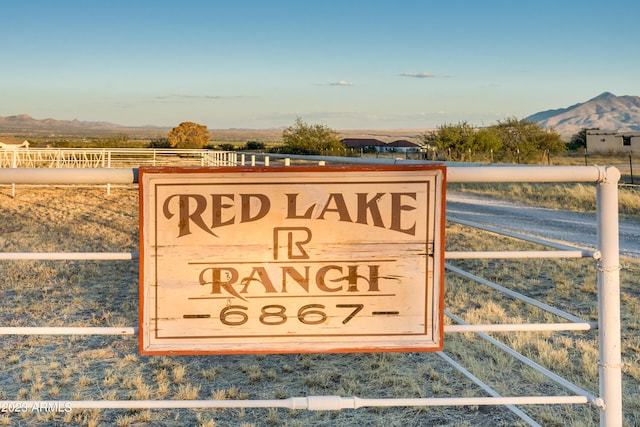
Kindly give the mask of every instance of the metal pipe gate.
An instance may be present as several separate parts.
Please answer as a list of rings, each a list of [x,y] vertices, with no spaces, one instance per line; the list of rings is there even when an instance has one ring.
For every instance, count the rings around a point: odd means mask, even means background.
[[[531,425],[538,424],[512,405],[543,404],[592,404],[600,408],[600,424],[607,427],[622,426],[622,379],[620,301],[620,268],[618,234],[618,182],[621,175],[616,168],[592,166],[562,167],[546,166],[464,166],[459,164],[448,164],[447,181],[452,183],[491,182],[580,182],[595,183],[597,187],[597,214],[598,234],[597,251],[592,252],[559,246],[560,251],[505,253],[486,252],[482,253],[450,252],[445,255],[447,259],[494,257],[512,258],[521,257],[565,257],[572,258],[588,256],[597,259],[598,307],[598,325],[559,312],[570,323],[539,325],[469,325],[450,313],[446,314],[459,324],[445,326],[445,333],[475,332],[499,346],[504,345],[483,333],[493,331],[556,330],[581,330],[598,329],[600,362],[599,369],[599,396],[595,396],[571,384],[515,352],[513,356],[519,358],[570,389],[575,396],[542,396],[502,397],[475,379],[493,397],[465,398],[368,399],[353,397],[325,396],[296,397],[280,400],[217,401],[213,400],[183,401],[75,401],[63,403],[73,408],[258,408],[273,407],[316,410],[332,410],[373,406],[506,405]],[[137,184],[137,169],[121,168],[44,169],[40,168],[0,168],[0,184],[33,185],[78,185]],[[14,328],[0,327],[0,335],[17,334],[73,335],[77,334],[128,335],[137,333],[137,328],[108,328],[20,327]],[[138,253],[1,253],[0,259],[108,259],[129,260],[137,258]],[[323,162],[373,163],[378,159],[314,158]],[[63,402],[4,401],[8,404],[34,404],[55,405]],[[395,159],[379,159],[379,163],[397,163]],[[460,371],[471,378],[472,374],[459,366]],[[440,353],[441,357],[454,364],[446,354]],[[462,274],[453,267],[447,266],[449,270]],[[400,161],[404,163],[419,163],[423,162]],[[270,164],[267,156],[263,164]],[[297,156],[281,156],[292,159]],[[556,310],[548,306],[541,308]]]

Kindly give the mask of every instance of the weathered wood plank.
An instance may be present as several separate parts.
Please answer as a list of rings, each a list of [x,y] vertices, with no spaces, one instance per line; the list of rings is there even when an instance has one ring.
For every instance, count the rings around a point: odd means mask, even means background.
[[[384,168],[319,168],[217,169],[141,168],[141,289],[140,350],[143,354],[284,352],[388,351],[397,350],[425,351],[442,349],[444,167],[420,166]]]

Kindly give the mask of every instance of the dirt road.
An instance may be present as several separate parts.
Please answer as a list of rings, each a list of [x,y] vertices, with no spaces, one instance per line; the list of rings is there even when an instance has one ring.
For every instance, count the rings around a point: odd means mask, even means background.
[[[456,192],[447,192],[447,218],[455,218],[489,225],[510,231],[514,231],[576,246],[589,249],[595,249],[597,244],[597,231],[595,214],[580,213],[520,205],[491,198]],[[640,259],[640,222],[621,219],[619,225],[620,254]]]

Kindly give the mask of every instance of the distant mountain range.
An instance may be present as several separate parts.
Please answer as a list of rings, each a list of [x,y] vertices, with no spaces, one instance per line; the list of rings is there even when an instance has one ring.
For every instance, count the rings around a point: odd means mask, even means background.
[[[640,96],[617,96],[609,92],[605,92],[585,102],[576,104],[569,107],[539,112],[524,118],[533,121],[548,129],[552,128],[566,139],[585,128],[598,128],[602,130],[621,131],[640,131]],[[23,137],[36,136],[53,137],[125,134],[132,136],[136,135],[150,137],[165,136],[169,128],[150,126],[131,127],[105,122],[88,122],[76,120],[36,119],[26,114],[12,116],[0,117],[0,134],[11,134]],[[239,133],[234,130],[219,130],[225,133],[233,132]]]
[[[12,116],[0,117],[0,133],[19,135],[26,137],[31,136],[66,137],[64,136],[89,136],[102,135],[125,134],[155,134],[157,133],[166,134],[166,128],[151,126],[129,127],[107,122],[94,122],[80,121],[76,119],[72,120],[57,120],[52,118],[42,119],[36,119],[26,114],[22,114]]]
[[[526,117],[527,120],[533,121],[548,129],[552,128],[562,136],[570,136],[585,128],[598,128],[602,130],[621,131],[640,131],[640,96],[617,96],[609,92],[605,92],[585,102],[576,104],[566,108],[544,111]]]
[[[114,127],[114,124],[105,122],[85,122],[75,119],[70,121],[68,120],[57,120],[50,118],[39,120],[32,117],[26,114],[22,114],[13,116],[0,117],[0,126],[5,127],[13,127],[20,128],[24,127],[29,128],[38,128],[67,127]]]

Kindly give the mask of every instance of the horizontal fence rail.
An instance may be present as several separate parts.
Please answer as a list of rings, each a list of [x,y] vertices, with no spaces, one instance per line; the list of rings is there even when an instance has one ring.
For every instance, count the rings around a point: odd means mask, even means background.
[[[581,404],[590,403],[587,396],[539,396],[534,399],[526,397],[481,397],[459,398],[435,398],[385,399],[332,396],[307,396],[268,400],[176,400],[164,401],[146,400],[128,401],[124,400],[82,401],[2,401],[8,405],[17,405],[29,407],[69,408],[78,409],[153,409],[168,408],[197,409],[214,408],[218,409],[241,408],[282,408],[294,410],[331,411],[329,410],[358,409],[368,407],[387,407],[404,406],[409,407],[432,406],[473,405],[526,405],[549,404]]]
[[[621,176],[616,168],[593,166],[556,167],[552,166],[470,166],[447,162],[447,181],[451,183],[487,182],[584,182],[597,184],[598,247],[596,251],[589,251],[489,227],[484,229],[541,244],[558,250],[501,252],[496,251],[474,252],[446,252],[445,259],[495,258],[499,259],[532,258],[594,258],[598,263],[598,322],[589,322],[450,265],[446,264],[445,269],[564,319],[563,323],[473,325],[445,310],[445,316],[456,324],[445,324],[444,333],[472,332],[569,390],[574,395],[564,396],[500,396],[443,352],[437,352],[440,356],[489,393],[492,397],[475,397],[395,399],[366,399],[355,397],[325,396],[294,397],[280,400],[198,400],[126,401],[122,400],[84,401],[2,401],[9,404],[46,405],[68,405],[72,408],[278,408],[321,410],[355,409],[365,407],[479,405],[505,405],[529,425],[539,425],[515,405],[560,404],[591,404],[599,408],[601,425],[608,426],[622,425],[622,396],[620,340],[620,300],[617,198],[617,184]],[[600,386],[599,397],[589,393],[511,349],[486,333],[500,331],[541,331],[592,330],[598,329],[600,360],[599,380]],[[139,182],[136,168],[107,168],[101,167],[46,169],[37,167],[23,168],[0,168],[0,184],[27,185],[131,185]],[[139,330],[135,327],[104,328],[96,327],[0,327],[0,334],[45,335],[49,334],[66,335],[135,335]],[[0,260],[135,260],[140,256],[136,253],[22,253],[0,253]],[[372,163],[377,159],[361,159],[324,157],[314,157],[313,161],[340,163]],[[379,164],[399,163],[398,159],[380,159]],[[239,161],[232,164],[244,165],[246,158],[242,153]],[[261,163],[267,166],[270,161],[266,155]],[[293,156],[283,156],[286,165]],[[464,221],[458,221],[463,225],[478,226]],[[251,165],[258,164],[252,154]],[[309,157],[297,156],[308,161]],[[413,161],[401,161],[406,165]]]
[[[520,167],[508,166],[459,167],[445,163],[448,167],[447,172],[447,183],[497,182],[512,182],[531,183],[535,182],[592,183],[600,183],[608,173],[610,180],[620,173],[615,168],[596,166],[524,166]],[[138,174],[136,168],[111,168],[57,169],[21,168],[14,169],[8,168],[0,168],[0,184],[57,185],[104,185],[108,183],[126,185],[138,183]],[[401,164],[408,164],[408,160]],[[380,162],[385,165],[389,162]]]

